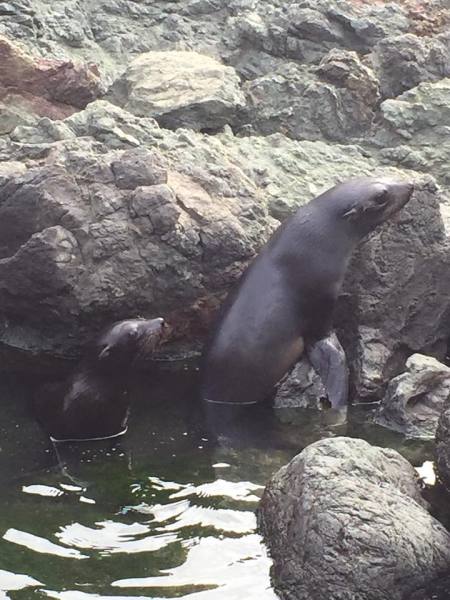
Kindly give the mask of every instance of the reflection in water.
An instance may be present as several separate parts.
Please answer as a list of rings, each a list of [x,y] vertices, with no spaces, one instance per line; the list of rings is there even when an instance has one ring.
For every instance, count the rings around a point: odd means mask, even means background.
[[[174,542],[178,539],[176,535],[171,534],[149,535],[140,539],[134,539],[150,532],[150,528],[146,525],[137,523],[129,524],[118,523],[110,521],[95,524],[98,528],[92,528],[76,523],[64,527],[56,536],[63,544],[79,548],[97,550],[103,555],[118,553],[124,553],[155,552]]]
[[[234,482],[218,479],[216,481],[195,486],[189,485],[177,492],[171,494],[169,498],[180,498],[192,495],[196,495],[202,497],[226,496],[231,499],[252,502],[257,502],[260,498],[250,493],[251,491],[262,490],[264,486],[256,485],[247,481]]]
[[[174,523],[166,525],[164,529],[167,531],[173,531],[188,527],[198,526],[201,527],[211,527],[217,530],[232,533],[248,533],[256,530],[256,518],[253,512],[247,511],[240,511],[225,509],[217,509],[206,507],[190,506],[180,515],[176,519]]]
[[[128,435],[118,442],[88,446],[66,445],[60,449],[66,471],[61,471],[48,446],[16,400],[16,390],[25,398],[27,393],[25,382],[18,381],[0,396],[2,414],[0,460],[0,479],[3,483],[0,499],[0,571],[0,600],[11,590],[18,590],[17,600],[47,597],[62,600],[162,600],[175,597],[179,600],[277,600],[269,580],[270,562],[256,530],[255,509],[263,487],[273,473],[308,444],[326,436],[349,435],[364,437],[373,443],[397,447],[417,465],[428,458],[425,445],[406,445],[402,436],[388,437],[378,429],[367,427],[362,417],[351,415],[345,430],[326,428],[320,414],[306,411],[290,412],[281,424],[269,410],[261,420],[249,414],[239,427],[227,429],[226,433],[235,436],[216,443],[208,438],[196,400],[194,371],[181,371],[175,375],[168,372],[143,376],[133,391],[135,401]],[[247,435],[247,425],[253,424],[252,435]]]
[[[40,582],[26,575],[13,573],[0,569],[0,590],[8,590],[6,591],[25,589],[23,588],[37,586],[43,585]]]
[[[245,599],[268,600],[276,597],[270,589],[268,579],[262,575],[268,572],[270,563],[265,550],[258,535],[254,534],[235,539],[231,538],[220,539],[207,537],[188,543],[189,551],[184,563],[178,567],[168,570],[164,570],[165,576],[118,580],[111,585],[125,588],[136,587],[149,587],[153,588],[168,587],[174,588],[185,587],[214,586],[219,589],[188,594],[190,599],[199,598],[235,600],[241,600],[245,593]]]
[[[50,554],[61,557],[79,559],[88,558],[76,550],[69,549],[55,544],[44,538],[22,531],[10,527],[3,536],[4,540],[20,545],[39,553]]]
[[[37,485],[30,485],[22,487],[22,491],[25,493],[51,497],[55,497],[60,496],[64,494],[63,490],[54,487],[35,484]]]

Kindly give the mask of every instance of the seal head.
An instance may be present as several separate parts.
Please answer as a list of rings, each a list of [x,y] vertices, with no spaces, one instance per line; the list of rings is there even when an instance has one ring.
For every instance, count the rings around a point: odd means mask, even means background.
[[[87,350],[81,362],[72,375],[64,383],[46,384],[39,389],[34,400],[34,411],[38,420],[53,441],[77,441],[112,438],[125,433],[128,419],[131,400],[128,393],[128,389],[132,381],[133,371],[140,362],[148,358],[165,338],[166,326],[163,318],[149,319],[130,319],[115,323],[106,329]]]

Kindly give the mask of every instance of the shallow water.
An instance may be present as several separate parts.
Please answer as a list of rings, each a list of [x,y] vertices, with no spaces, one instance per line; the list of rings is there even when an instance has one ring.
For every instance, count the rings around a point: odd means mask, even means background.
[[[10,376],[0,380],[0,408],[2,416],[0,431],[0,599],[55,598],[65,600],[172,598],[195,600],[276,600],[269,579],[270,561],[256,529],[255,509],[263,487],[272,474],[306,445],[325,436],[349,435],[398,449],[416,465],[431,457],[431,446],[404,441],[403,437],[367,424],[367,410],[352,411],[348,424],[333,428],[323,422],[323,415],[310,411],[287,411],[276,419],[272,410],[263,407],[242,417],[239,428],[214,424],[215,437],[197,402],[197,370],[179,363],[175,368],[165,368],[139,377],[133,390],[134,404],[128,434],[118,442],[59,445],[59,465],[52,447],[28,413],[27,403],[36,382]]]

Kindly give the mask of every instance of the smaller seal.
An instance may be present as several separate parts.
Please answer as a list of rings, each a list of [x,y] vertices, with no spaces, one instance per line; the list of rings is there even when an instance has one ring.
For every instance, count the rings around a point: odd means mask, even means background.
[[[37,419],[53,442],[95,440],[112,438],[122,435],[126,432],[131,400],[128,393],[131,374],[138,363],[148,358],[159,345],[165,336],[166,326],[163,317],[149,320],[141,319],[132,319],[116,322],[104,331],[87,350],[85,355],[73,374],[65,382],[46,384],[39,389],[33,401],[33,408]]]

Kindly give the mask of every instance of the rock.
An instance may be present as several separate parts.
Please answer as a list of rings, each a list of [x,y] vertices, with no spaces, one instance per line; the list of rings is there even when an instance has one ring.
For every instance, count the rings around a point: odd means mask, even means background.
[[[338,336],[343,344],[353,369],[354,397],[359,401],[371,401],[382,398],[387,381],[402,372],[407,357],[416,352],[432,355],[442,360],[446,353],[449,324],[450,289],[447,285],[450,248],[440,209],[438,190],[432,181],[418,181],[412,198],[405,209],[361,245],[354,254],[344,284],[337,316]]]
[[[406,362],[406,372],[394,378],[390,381],[375,418],[377,423],[405,434],[410,437],[429,439],[434,438],[439,417],[450,396],[450,368],[430,357],[419,354],[413,354]]]
[[[368,52],[382,39],[407,32],[411,24],[410,19],[405,8],[394,3],[378,5],[363,2],[355,3],[326,0],[314,1],[309,0],[301,3],[277,3],[251,6],[250,11],[241,13],[231,19],[231,28],[233,43],[245,51],[250,48],[273,56],[291,59],[308,64],[317,64],[332,48],[340,48],[364,53]]]
[[[55,119],[62,119],[83,107],[103,93],[104,89],[95,65],[85,65],[79,61],[75,62],[35,57],[28,54],[20,47],[12,42],[4,36],[0,36],[0,100],[5,106],[17,107],[17,97],[24,107],[23,112],[28,111],[40,116],[45,116]]]
[[[356,53],[340,50],[332,50],[322,60],[319,66],[313,71],[289,62],[275,72],[253,80],[245,84],[244,88],[247,98],[247,107],[241,116],[242,124],[250,123],[256,132],[266,135],[279,131],[296,139],[327,139],[348,143],[349,139],[356,138],[368,131],[372,123],[379,98],[378,83],[372,72],[361,63]]]
[[[159,313],[175,318],[178,337],[194,346],[210,322],[214,308],[277,225],[303,203],[348,177],[381,173],[417,179],[415,196],[393,222],[385,225],[360,247],[353,260],[336,317],[336,325],[350,362],[357,401],[380,399],[389,380],[403,371],[406,358],[414,352],[431,353],[442,360],[448,334],[448,250],[439,190],[431,180],[391,168],[382,169],[361,147],[306,141],[293,141],[280,134],[264,137],[237,137],[228,129],[215,137],[190,130],[162,130],[153,119],[141,118],[99,99],[63,121],[40,120],[37,125],[17,127],[0,149],[0,156],[29,166],[31,180],[22,174],[16,178],[12,166],[0,192],[0,214],[6,226],[0,225],[2,257],[0,272],[32,235],[58,224],[74,236],[81,250],[80,276],[69,272],[67,291],[42,302],[29,293],[19,301],[20,311],[15,311],[15,298],[7,293],[9,282],[5,278],[0,285],[0,318],[10,325],[0,331],[0,341],[25,349],[41,346],[49,352],[67,353],[110,319]],[[8,270],[8,277],[21,277],[22,263],[15,261],[15,271]],[[80,339],[67,334],[80,321]],[[337,60],[329,70],[336,79],[341,71]]]
[[[445,143],[450,127],[450,79],[448,78],[432,83],[427,82],[419,84],[416,88],[409,90],[395,99],[387,100],[382,103],[381,108],[383,117],[397,135],[406,139],[416,145],[426,145],[436,142],[440,136]]]
[[[402,600],[415,590],[427,584],[450,567],[450,534],[427,511],[421,497],[416,474],[412,466],[394,450],[373,447],[363,440],[346,438],[332,438],[311,444],[275,475],[265,489],[258,512],[258,522],[273,559],[272,578],[277,592],[282,600],[312,600],[350,598],[357,600]]]
[[[439,478],[445,485],[450,490],[450,408],[448,402],[447,405],[440,416],[436,433],[436,466]]]
[[[274,408],[320,408],[320,403],[321,399],[327,399],[327,394],[320,378],[314,370],[308,359],[305,357],[296,364],[289,374],[281,383],[277,389],[274,401]]]
[[[450,38],[448,33],[433,37],[420,37],[411,33],[398,36],[386,38],[379,42],[371,54],[371,61],[380,80],[383,98],[393,98],[425,81],[437,81],[450,75]]]
[[[239,79],[233,68],[222,65],[213,58],[193,52],[149,52],[141,55],[132,61],[122,77],[114,85],[110,92],[110,98],[130,112],[138,116],[156,118],[162,127],[173,129],[187,127],[195,130],[210,129],[216,130],[233,121],[237,110],[245,105],[245,99],[240,88]]]
[[[450,119],[449,105],[450,99],[450,79],[446,78],[436,82],[424,82],[395,99],[387,100],[381,104],[381,109],[383,120],[373,139],[379,150],[380,157],[383,162],[395,164],[425,172],[431,172],[445,186],[450,186],[450,174],[448,168],[448,162],[450,158],[450,145],[449,141]]]
[[[39,338],[42,347],[57,354],[70,352],[107,322],[132,315],[164,313],[173,324],[175,332],[182,337],[188,335],[190,323],[187,313],[195,316],[197,333],[191,329],[189,335],[198,335],[201,324],[201,298],[206,297],[215,306],[211,290],[225,290],[239,266],[255,253],[259,243],[273,227],[273,221],[262,207],[249,217],[252,203],[258,204],[259,194],[253,183],[235,167],[224,197],[217,188],[213,196],[191,176],[175,171],[157,150],[137,149],[109,152],[101,144],[86,139],[57,141],[52,148],[47,161],[35,164],[24,173],[15,174],[13,168],[3,170],[0,191],[0,302],[3,323],[1,336],[4,343],[23,349],[34,349]]]

